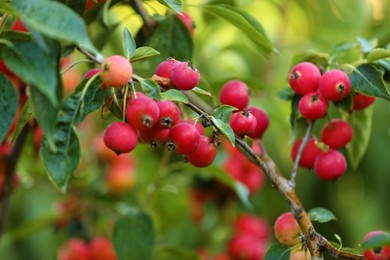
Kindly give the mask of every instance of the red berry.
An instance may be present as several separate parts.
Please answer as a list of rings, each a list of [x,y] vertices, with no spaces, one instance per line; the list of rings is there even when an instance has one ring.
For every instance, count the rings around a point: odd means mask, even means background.
[[[328,145],[331,149],[336,149],[344,147],[347,144],[352,140],[353,134],[353,130],[350,124],[347,122],[341,119],[333,119],[323,127],[321,135],[321,141]]]
[[[29,32],[29,31],[20,19],[17,19],[11,30],[15,31],[28,32]]]
[[[237,234],[249,234],[261,240],[265,240],[269,239],[270,235],[270,232],[268,224],[262,219],[250,214],[243,214],[238,217],[235,222],[234,227]]]
[[[321,118],[326,115],[328,108],[328,101],[317,92],[311,92],[306,94],[300,99],[300,100],[298,104],[298,108],[303,117],[309,120],[313,121]]]
[[[138,143],[138,136],[136,131],[130,124],[122,122],[114,122],[108,126],[105,130],[103,140],[106,146],[116,152],[117,154],[130,152],[135,148]]]
[[[183,13],[176,13],[176,17],[178,17],[184,24],[187,28],[191,36],[193,36],[194,28],[194,26],[192,18],[187,12],[183,11],[181,12]]]
[[[95,75],[99,73],[100,73],[101,69],[99,68],[93,68],[95,69],[91,69],[88,71],[83,75],[83,79],[87,79],[90,78]],[[104,90],[106,89],[106,84],[102,84],[101,88]]]
[[[156,67],[155,71],[155,75],[166,78],[171,78],[171,75],[173,67],[180,61],[178,61],[173,58],[170,58],[162,62]]]
[[[162,128],[151,128],[147,129],[144,129],[139,131],[139,136],[142,142],[151,144],[155,148],[158,144],[163,143],[167,141],[169,137],[170,129]]]
[[[250,95],[250,91],[247,85],[243,82],[239,80],[231,80],[223,85],[219,95],[219,99],[221,103],[222,104],[229,105],[235,107],[240,110],[242,110],[248,106],[249,102]]]
[[[105,173],[105,184],[109,193],[116,194],[120,194],[128,191],[134,186],[135,178],[134,168],[135,166],[135,162],[133,158],[128,156],[119,157],[114,161],[108,165],[107,171]]]
[[[156,126],[162,128],[170,128],[178,122],[180,118],[180,111],[176,104],[174,102],[167,100],[156,101],[160,111],[160,114],[158,122]]]
[[[114,87],[121,87],[127,84],[131,77],[133,73],[132,65],[130,64],[129,60],[122,56],[118,55],[114,55],[107,58],[102,62],[100,74],[104,84]]]
[[[89,247],[90,253],[90,260],[116,260],[117,258],[116,254],[115,254],[113,246],[111,242],[108,238],[101,236],[97,236],[99,237],[94,237],[90,243]]]
[[[256,118],[257,124],[255,130],[250,134],[248,134],[248,136],[254,139],[262,137],[264,133],[267,129],[269,125],[269,118],[267,113],[262,108],[256,107],[249,107],[247,110]]]
[[[175,150],[179,153],[184,155],[188,155],[196,151],[200,142],[200,135],[198,131],[195,126],[187,123],[178,123],[171,128],[169,137],[170,141],[169,140],[167,144],[168,150]]]
[[[299,162],[299,166],[310,169],[314,167],[314,162],[318,155],[322,153],[322,151],[318,148],[316,144],[317,140],[314,138],[309,138],[305,146],[301,155],[301,158]],[[299,139],[293,146],[291,153],[291,157],[293,161],[295,161],[299,148],[302,142],[302,139]]]
[[[340,70],[330,70],[324,73],[320,79],[319,84],[319,91],[323,97],[329,100],[335,101],[339,101],[345,98],[349,94],[351,87],[350,79],[347,74]]]
[[[317,90],[319,85],[319,81],[321,77],[321,73],[317,66],[309,62],[303,62],[294,66],[289,76],[289,83],[294,92],[300,95],[303,95],[307,93],[312,92]]]
[[[190,90],[197,86],[200,80],[200,74],[198,70],[194,67],[194,65],[189,62],[177,62],[173,68],[171,72],[171,80],[173,84],[177,89],[182,90]]]
[[[256,128],[257,122],[256,123],[256,118],[248,111],[247,110],[243,110],[232,114],[232,115],[230,119],[230,125],[235,134],[240,135],[247,135],[253,133]]]
[[[300,236],[301,232],[300,226],[299,225],[294,216],[291,212],[286,212],[279,216],[276,220],[274,226],[274,230],[275,236],[279,242],[285,245],[292,246],[293,246],[301,242]]]
[[[198,147],[195,152],[192,153],[186,156],[189,163],[196,167],[206,167],[212,164],[216,157],[217,151],[217,149],[214,143],[213,144],[207,136],[201,135]]]
[[[200,135],[204,135],[205,134],[204,132],[204,128],[201,122],[197,121],[196,124],[195,123],[196,120],[195,119],[191,119],[191,120],[182,121],[193,125],[195,125],[196,128],[198,131]]]
[[[83,240],[74,238],[69,240],[63,245],[61,247],[58,252],[58,260],[90,260],[90,255],[88,246]]]
[[[364,255],[366,260],[386,260],[390,259],[390,246],[384,246],[384,247],[376,249],[371,249],[364,251]],[[364,242],[371,238],[372,237],[380,235],[387,235],[387,233],[383,231],[371,231],[365,235],[363,240]]]
[[[264,258],[267,247],[267,245],[265,241],[257,238],[249,234],[237,234],[229,241],[228,248],[228,253],[231,259],[254,260],[259,260]]]
[[[375,101],[375,97],[367,96],[363,94],[359,93],[356,92],[353,99],[353,110],[362,110],[366,108],[372,104]]]
[[[128,122],[137,129],[140,130],[151,128],[158,123],[160,114],[159,107],[156,102],[152,99],[148,97],[138,97],[132,100],[127,106],[126,113],[126,117]]]
[[[316,159],[314,165],[314,170],[318,177],[323,180],[335,180],[341,176],[346,172],[347,168],[347,162],[343,154],[336,150],[331,149],[327,152],[321,153]]]

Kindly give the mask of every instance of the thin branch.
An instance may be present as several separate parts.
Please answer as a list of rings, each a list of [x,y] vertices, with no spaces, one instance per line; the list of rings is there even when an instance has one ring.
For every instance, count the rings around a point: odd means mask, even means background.
[[[151,34],[153,30],[153,27],[152,22],[141,1],[139,0],[133,0],[131,3],[131,5],[136,12],[140,15],[146,27],[148,35],[149,34]]]
[[[290,184],[294,189],[296,185],[296,177],[299,165],[299,164],[304,148],[306,145],[308,141],[312,131],[314,124],[314,122],[313,121],[309,121],[309,125],[308,126],[304,137],[299,147],[296,158],[294,164],[291,174],[291,177]]]
[[[101,62],[94,56],[80,47],[76,47],[77,50],[83,54],[89,59],[94,62],[98,64],[101,64]]]

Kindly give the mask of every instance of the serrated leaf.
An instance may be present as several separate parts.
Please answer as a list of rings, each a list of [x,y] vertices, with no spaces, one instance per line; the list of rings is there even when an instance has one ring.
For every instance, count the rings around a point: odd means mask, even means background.
[[[141,47],[140,47],[135,50],[131,57],[131,62],[135,62],[139,61],[152,57],[159,55],[160,55],[160,52],[159,52],[153,48],[145,46]]]
[[[382,234],[375,235],[371,237],[366,241],[362,244],[362,248],[366,250],[366,249],[370,249],[381,248],[381,247],[390,245],[390,235],[386,233],[382,233]]]
[[[168,7],[174,11],[178,13],[181,13],[182,11],[182,1],[180,0],[159,0],[157,1]]]
[[[191,90],[192,91],[198,94],[207,96],[212,97],[212,94],[209,92],[202,89],[198,87],[196,87]]]
[[[113,242],[114,248],[119,260],[148,260],[152,259],[153,250],[155,241],[154,229],[152,219],[146,213],[136,210],[134,211],[116,221],[113,232]]]
[[[289,260],[291,248],[288,246],[280,244],[274,244],[270,246],[266,253],[264,260]]]
[[[136,48],[136,44],[128,28],[125,28],[123,34],[123,44],[124,56],[128,59],[134,55]]]
[[[288,101],[292,100],[295,94],[295,93],[290,87],[287,87],[283,88],[283,89],[279,91],[278,96],[281,100]]]
[[[213,117],[209,118],[212,120],[214,124],[218,129],[229,141],[234,147],[235,145],[235,136],[233,131],[229,124],[228,124],[221,120]]]
[[[161,93],[161,98],[165,100],[177,101],[178,102],[187,103],[185,104],[189,103],[188,97],[184,95],[181,91],[174,89],[170,89],[166,91]]]
[[[354,111],[348,118],[346,118],[349,123],[353,129],[353,138],[347,146],[347,152],[349,159],[349,164],[352,169],[356,170],[367,148],[370,138],[372,121],[373,109],[373,105],[363,110],[358,111]]]
[[[352,70],[354,71],[350,74],[351,84],[355,90],[371,96],[380,97],[390,100],[390,94],[385,85],[383,79],[384,73],[384,69],[376,65],[372,64],[362,64]]]
[[[19,135],[23,128],[26,124],[33,113],[33,109],[31,103],[31,99],[28,99],[24,105],[24,106],[20,114],[11,140],[11,144],[13,144]]]
[[[154,250],[154,254],[153,259],[156,260],[169,260],[173,259],[188,260],[199,260],[199,257],[196,251],[185,248],[164,247],[159,247]]]
[[[390,57],[390,50],[385,49],[381,48],[380,48],[372,50],[369,54],[368,53],[367,60],[370,62],[372,62],[377,60],[386,58]]]
[[[79,162],[80,152],[79,141],[74,128],[90,113],[98,109],[103,102],[103,92],[101,88],[102,83],[100,78],[97,77],[82,81],[75,91],[70,94],[64,101],[61,107],[58,118],[56,122],[54,139],[56,146],[56,150],[51,149],[46,143],[45,133],[41,147],[41,156],[50,178],[59,189],[64,192],[67,188],[67,184],[72,174],[76,169]]]
[[[1,116],[0,125],[0,142],[1,144],[4,138],[11,126],[15,118],[18,106],[18,93],[9,80],[4,74],[0,73],[0,89],[1,87],[0,96],[0,112]]]
[[[248,13],[229,5],[206,5],[204,8],[205,11],[222,18],[236,27],[245,33],[248,38],[252,40],[256,45],[261,52],[268,54],[273,51],[273,44],[268,38],[263,28],[259,22],[253,17]]]
[[[311,221],[316,221],[321,223],[325,223],[330,221],[333,220],[337,220],[333,213],[327,209],[321,207],[317,207],[310,210],[308,213],[309,216]]]
[[[221,105],[214,109],[214,110],[211,115],[212,116],[223,121],[223,122],[228,123],[230,122],[230,117],[232,112],[239,109],[229,105]]]
[[[152,80],[148,79],[144,79],[146,80],[141,80],[140,83],[142,89],[145,94],[152,98],[157,100],[160,99],[161,92],[160,91],[160,87],[157,83]]]
[[[28,27],[41,33],[49,37],[68,43],[79,44],[91,51],[98,52],[88,37],[86,26],[82,18],[78,14],[68,7],[55,1],[43,0],[26,1],[24,0],[17,0],[13,1],[15,9],[19,12],[19,17]]]

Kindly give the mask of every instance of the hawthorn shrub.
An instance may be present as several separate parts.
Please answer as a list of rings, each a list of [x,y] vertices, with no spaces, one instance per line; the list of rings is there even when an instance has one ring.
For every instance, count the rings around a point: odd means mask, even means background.
[[[386,28],[389,5],[386,1],[356,1],[348,6],[332,1],[314,1],[308,5],[295,1],[247,1],[240,3],[233,1],[191,1],[89,0],[70,1],[58,0],[7,0],[0,2],[0,255],[6,259],[119,259],[123,260],[174,259],[229,259],[233,260],[294,259],[341,257],[352,259],[390,259],[390,243],[388,215],[388,172],[389,128],[390,36]],[[373,202],[366,199],[375,186],[384,191]],[[310,21],[299,21],[296,17],[304,17]]]

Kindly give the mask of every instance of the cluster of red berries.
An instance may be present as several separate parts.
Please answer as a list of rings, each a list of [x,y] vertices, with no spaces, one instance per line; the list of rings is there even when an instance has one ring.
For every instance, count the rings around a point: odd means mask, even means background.
[[[98,260],[102,259],[107,260],[118,260],[111,242],[107,237],[101,236],[96,236],[88,243],[82,239],[76,238],[69,239],[66,243],[61,246],[58,251],[58,260]]]

